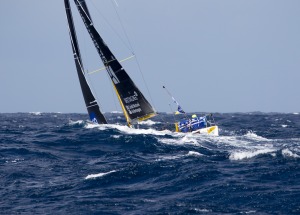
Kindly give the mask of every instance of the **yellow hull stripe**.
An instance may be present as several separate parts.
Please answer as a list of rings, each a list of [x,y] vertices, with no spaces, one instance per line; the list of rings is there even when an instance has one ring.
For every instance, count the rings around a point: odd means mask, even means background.
[[[213,126],[207,129],[207,133],[209,134],[215,130],[216,128],[216,126]],[[175,123],[175,132],[181,132],[178,127],[178,123]]]
[[[175,123],[175,132],[181,132],[179,130],[178,123]]]
[[[213,126],[207,130],[208,134],[215,130],[216,128],[216,126]]]

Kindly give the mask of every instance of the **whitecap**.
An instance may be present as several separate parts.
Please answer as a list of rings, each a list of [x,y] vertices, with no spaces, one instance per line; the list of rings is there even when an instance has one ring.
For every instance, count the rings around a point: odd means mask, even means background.
[[[114,172],[116,172],[116,170],[113,170],[105,173],[91,174],[85,177],[86,181],[88,179],[93,179],[105,176],[106,175],[110,174]]]
[[[208,209],[203,209],[195,208],[193,209],[197,212],[204,213],[208,213],[213,211]]]
[[[268,139],[260,136],[255,133],[251,131],[248,131],[247,134],[244,135],[244,136],[255,140],[259,140],[268,141]]]
[[[155,160],[157,161],[172,160],[178,159],[183,157],[185,155],[174,155],[172,156],[161,156],[157,159]]]
[[[112,135],[110,136],[116,139],[118,139],[122,136],[120,135]]]
[[[255,210],[252,210],[244,212],[245,214],[256,213],[256,211]]]
[[[28,112],[33,115],[37,115],[37,116],[42,114],[42,112]]]
[[[84,121],[82,120],[72,121],[74,120],[69,120],[69,123],[68,124],[72,126],[73,125],[80,125],[84,124]]]
[[[24,159],[17,159],[19,158],[9,161],[4,161],[7,163],[11,162],[12,163],[17,163],[21,161],[24,161]]]
[[[284,128],[285,128],[289,125],[280,125]]]
[[[188,156],[201,156],[204,155],[198,152],[193,151],[189,151],[187,155]]]
[[[121,114],[123,112],[119,111],[112,111],[109,113],[117,114]]]
[[[285,157],[287,157],[300,158],[300,156],[295,153],[294,153],[288,149],[283,149],[282,151],[282,155]]]
[[[159,124],[162,122],[155,122],[151,120],[147,120],[139,122],[139,124],[144,125],[149,125],[150,126],[155,124]]]
[[[125,125],[113,124],[97,124],[87,123],[89,124],[85,125],[85,128],[97,128],[100,130],[112,129],[116,129],[123,133],[128,134],[150,134],[154,135],[163,136],[168,134],[172,134],[172,132],[168,130],[159,131],[154,129],[148,128],[150,129],[143,129],[129,128],[129,127]]]
[[[195,145],[199,146],[199,144],[196,138],[192,137],[188,135],[184,136],[182,138],[176,139],[162,138],[158,139],[160,142],[165,144],[172,145],[181,145],[188,144]]]
[[[256,156],[262,154],[266,154],[271,153],[277,150],[273,149],[258,149],[260,150],[252,151],[240,151],[232,152],[229,157],[230,160],[237,160],[248,159]]]

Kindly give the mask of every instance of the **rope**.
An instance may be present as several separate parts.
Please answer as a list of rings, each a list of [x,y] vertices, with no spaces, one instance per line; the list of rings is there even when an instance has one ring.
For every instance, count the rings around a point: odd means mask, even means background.
[[[116,30],[108,21],[101,12],[98,8],[93,2],[92,0],[91,2],[96,10],[97,10],[98,13],[102,18],[105,22],[117,36],[123,44],[123,46],[124,44],[129,51],[130,49],[130,51],[134,56],[134,54],[131,47],[129,46],[128,45],[122,38],[118,32]]]
[[[119,6],[118,5],[117,2],[114,0],[115,4],[113,4],[115,12],[117,16],[119,21],[122,28],[122,30],[126,38],[130,48],[130,52],[131,51],[133,55],[135,55],[130,41],[127,33],[124,26],[119,14],[117,10],[115,5]],[[154,109],[156,109],[149,89],[146,81],[145,80],[144,75],[143,73],[139,62],[137,56],[135,56],[136,61],[138,68],[139,71],[142,77],[144,83],[146,87],[148,95],[149,95],[151,103],[153,104]]]
[[[118,8],[118,5],[116,1],[117,0],[113,0],[115,4],[114,3],[113,5],[115,12],[118,18],[119,22],[120,23],[124,34],[126,38],[130,48],[130,50],[134,56],[134,54],[133,49],[127,33],[124,26],[119,14],[115,6],[116,5]],[[112,0],[111,2],[113,3]]]
[[[150,91],[148,87],[141,69],[141,67],[138,60],[136,55],[135,55],[130,41],[128,35],[122,22],[119,14],[116,8],[116,6],[118,6],[117,2],[114,0],[110,2],[113,4],[114,9],[119,21],[122,28],[122,30],[126,38],[127,42],[127,43],[124,41],[120,35],[113,27],[108,21],[102,14],[95,4],[91,1],[94,6],[103,19],[113,31],[132,54],[133,55],[135,56],[138,69],[142,77],[144,83],[146,87],[151,103],[151,105],[152,103],[155,111],[156,111],[155,105],[152,98]]]

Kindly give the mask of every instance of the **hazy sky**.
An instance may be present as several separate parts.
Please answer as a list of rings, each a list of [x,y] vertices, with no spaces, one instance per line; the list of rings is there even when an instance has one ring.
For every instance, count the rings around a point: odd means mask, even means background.
[[[153,104],[158,111],[170,111],[171,100],[162,88],[164,83],[182,106],[185,111],[222,112],[247,112],[251,111],[274,112],[300,112],[300,0],[150,0],[116,0],[119,5],[117,9],[137,58],[123,63],[126,70]],[[0,24],[1,28],[0,41],[0,112],[77,112],[82,113],[86,112],[73,60],[63,1],[59,0],[44,1],[40,0],[0,0]],[[95,25],[117,58],[121,60],[131,55],[130,51],[122,41],[127,41],[116,15],[112,0],[87,0]],[[105,71],[89,76],[103,111],[121,110],[114,95]],[[80,19],[76,10],[73,11],[85,67],[90,71],[102,67],[101,62]],[[146,81],[146,86],[138,68],[140,67]],[[151,100],[145,86],[150,90]],[[110,26],[114,27],[115,33]],[[122,40],[117,36],[116,31]]]

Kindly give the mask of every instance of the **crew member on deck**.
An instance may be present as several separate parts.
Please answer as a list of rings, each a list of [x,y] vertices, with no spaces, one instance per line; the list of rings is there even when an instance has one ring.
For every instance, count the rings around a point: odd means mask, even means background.
[[[196,114],[194,114],[192,115],[191,126],[191,130],[194,131],[198,129],[199,129],[199,120]]]

